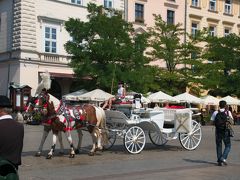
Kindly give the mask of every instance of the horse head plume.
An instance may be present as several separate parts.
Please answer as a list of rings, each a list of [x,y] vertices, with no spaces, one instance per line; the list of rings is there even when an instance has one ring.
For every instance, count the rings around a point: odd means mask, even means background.
[[[42,79],[37,88],[35,93],[35,97],[39,95],[41,93],[42,89],[44,89],[49,90],[51,87],[51,82],[50,73],[47,71],[44,72],[40,74],[41,79]]]

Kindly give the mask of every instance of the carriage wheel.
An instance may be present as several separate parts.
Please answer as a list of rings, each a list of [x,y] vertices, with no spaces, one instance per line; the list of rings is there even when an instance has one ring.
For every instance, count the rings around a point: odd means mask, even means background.
[[[193,150],[197,148],[200,143],[202,137],[201,124],[194,120],[192,120],[192,132],[188,133],[179,133],[179,139],[181,144],[185,149],[189,150]]]
[[[157,131],[151,131],[150,129],[149,133],[149,137],[152,143],[157,146],[161,146],[165,145],[168,141],[167,138],[167,134],[162,132],[158,133]]]
[[[106,145],[104,145],[104,149],[107,150],[111,148],[114,144],[116,140],[116,132],[112,130],[114,128],[112,124],[108,123],[106,124],[109,131],[108,136],[108,144]]]
[[[125,135],[124,138],[124,145],[128,152],[132,154],[136,154],[141,152],[145,146],[146,139],[145,134],[142,128],[141,128],[137,126],[132,126],[134,127],[131,127],[127,130]]]

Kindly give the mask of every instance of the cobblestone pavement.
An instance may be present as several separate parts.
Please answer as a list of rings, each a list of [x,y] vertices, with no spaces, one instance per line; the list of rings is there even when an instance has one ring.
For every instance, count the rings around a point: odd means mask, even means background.
[[[84,131],[83,144],[83,148],[79,155],[76,155],[74,159],[68,158],[68,145],[65,137],[63,135],[65,149],[64,156],[58,155],[59,149],[59,145],[57,145],[56,155],[51,160],[47,160],[44,156],[36,157],[34,155],[40,142],[43,126],[33,126],[25,125],[25,132],[24,147],[22,157],[22,165],[19,169],[20,179],[23,180],[79,180],[108,179],[120,180],[137,180],[142,179],[155,180],[173,180],[177,179],[192,180],[208,180],[212,179],[225,180],[239,180],[240,176],[240,126],[234,126],[235,136],[232,140],[232,149],[228,159],[229,165],[220,167],[216,166],[216,159],[214,135],[214,130],[212,126],[202,126],[203,133],[202,142],[196,150],[192,151],[183,150],[178,140],[169,141],[164,147],[156,147],[148,141],[145,148],[140,154],[134,155],[129,154],[124,148],[122,140],[118,139],[112,149],[104,152],[99,152],[94,156],[88,156],[88,152],[91,147],[91,140],[88,133]],[[51,145],[51,136],[50,134],[44,146],[44,155],[46,154]],[[77,135],[73,131],[73,138],[76,145]]]

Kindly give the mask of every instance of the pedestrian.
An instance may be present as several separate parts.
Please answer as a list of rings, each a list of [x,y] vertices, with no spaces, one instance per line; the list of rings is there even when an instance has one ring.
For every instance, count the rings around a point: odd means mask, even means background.
[[[215,126],[215,134],[216,146],[217,160],[217,164],[218,166],[222,166],[222,164],[227,165],[227,161],[226,161],[231,148],[230,130],[227,127],[229,126],[226,124],[233,120],[232,113],[228,110],[226,101],[220,101],[219,104],[219,110],[215,111],[214,112],[211,117],[211,120]],[[225,147],[223,153],[222,150],[222,142],[223,142]]]
[[[11,162],[15,167],[17,170],[19,165],[21,165],[21,155],[23,147],[24,129],[23,124],[21,124],[13,119],[11,115],[12,109],[12,107],[9,98],[5,96],[1,95],[0,96],[0,157]]]

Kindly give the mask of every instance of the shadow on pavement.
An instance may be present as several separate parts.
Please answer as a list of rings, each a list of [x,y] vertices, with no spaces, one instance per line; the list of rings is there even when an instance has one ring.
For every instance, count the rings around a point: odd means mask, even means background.
[[[216,162],[212,162],[208,161],[200,160],[186,159],[183,159],[184,161],[193,163],[204,164],[209,164],[216,165]]]

